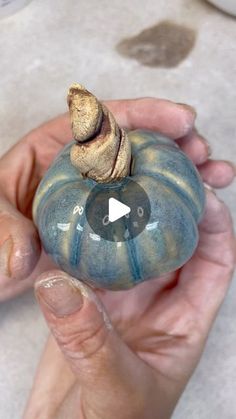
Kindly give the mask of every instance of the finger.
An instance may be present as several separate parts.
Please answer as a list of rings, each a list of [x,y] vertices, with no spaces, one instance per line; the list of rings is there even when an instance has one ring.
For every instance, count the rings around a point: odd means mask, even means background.
[[[236,249],[236,243],[233,228],[232,220],[228,209],[224,202],[220,201],[213,192],[207,191],[207,203],[204,217],[200,225],[200,238],[198,247],[194,256],[185,266],[182,270],[179,281],[180,300],[187,301],[196,309],[199,314],[199,321],[206,332],[207,333],[227,292],[233,273],[235,265]]]
[[[113,328],[103,306],[96,295],[89,287],[61,272],[55,271],[45,274],[36,281],[36,294],[45,317],[55,338],[77,377],[82,388],[83,398],[83,405],[87,403],[94,408],[97,414],[104,418],[111,417],[111,412],[120,405],[116,403],[118,393],[121,402],[127,399],[127,394],[131,396],[130,406],[135,406],[140,395],[142,401],[145,380],[150,380],[149,371],[144,363],[135,356],[119,337]],[[109,394],[109,398],[105,401],[104,394]],[[141,382],[142,391],[137,394]],[[104,415],[104,406],[106,411],[108,416]]]
[[[176,104],[170,101],[152,98],[143,98],[132,100],[117,100],[104,102],[114,115],[121,126],[128,129],[135,129],[140,128],[154,130],[170,136],[172,138],[179,138],[185,136],[192,130],[196,116],[194,109],[187,105]],[[46,143],[51,144],[54,149],[56,143],[61,147],[67,143],[72,139],[72,134],[70,118],[68,112],[54,119],[45,123],[36,129],[30,132],[24,139],[36,147],[37,153],[43,152],[41,145]]]
[[[232,162],[222,161],[208,160],[207,162],[199,166],[198,165],[198,169],[204,182],[215,188],[223,188],[231,184],[234,179],[236,175],[236,169]]]
[[[41,252],[38,234],[32,222],[26,218],[9,203],[4,196],[0,194],[0,229],[1,233],[0,242],[0,280],[1,294],[0,299],[6,299],[16,292],[16,290],[24,289],[26,285],[23,280],[27,278],[33,270],[39,258]]]
[[[109,101],[105,103],[110,110],[114,115],[118,123],[121,126],[130,130],[139,128],[142,129],[147,129],[159,132],[173,139],[177,139],[186,135],[192,131],[196,117],[196,113],[194,109],[187,105],[177,104],[167,100],[152,98],[140,98],[142,99]]]
[[[188,134],[193,128],[196,117],[196,111],[190,106],[182,104],[177,104],[168,100],[152,98],[141,98],[139,99],[119,100],[105,101],[104,103],[114,115],[119,125],[128,129],[147,129],[160,132],[174,139],[182,137]],[[55,137],[61,144],[65,144],[72,136],[71,126],[69,114],[67,113],[46,123],[31,133],[36,139],[39,134],[41,138],[46,137]]]
[[[24,419],[41,418],[55,418],[59,407],[65,398],[70,389],[72,388],[75,383],[75,376],[71,370],[60,349],[52,336],[50,336],[47,343],[37,369],[35,379],[23,417]]]
[[[208,159],[211,153],[211,149],[208,143],[196,130],[197,129],[193,129],[189,134],[183,137],[176,141],[177,143],[180,147],[183,152],[192,160],[195,165],[199,165],[205,163]]]
[[[181,105],[165,100],[150,98],[145,98],[141,99],[129,100],[110,101],[104,102],[113,113],[119,124],[123,127],[129,129],[134,129],[141,128],[157,131],[174,139],[185,136],[192,130],[196,116],[195,111],[187,105]],[[65,113],[33,130],[9,151],[3,156],[6,163],[11,159],[19,156],[22,152],[22,145],[29,147],[34,154],[37,174],[39,180],[48,168],[50,164],[64,145],[73,139],[69,114]]]
[[[46,156],[46,152],[48,152],[50,156],[51,154],[56,155],[59,149],[60,149],[72,139],[72,134],[71,125],[68,113],[64,113],[53,119],[44,123],[31,131],[26,135],[8,151],[2,156],[1,160],[7,161],[14,156],[14,158],[19,157],[24,152],[28,153],[30,145],[37,153],[37,157]],[[24,148],[21,146],[24,145]]]
[[[18,156],[21,152],[22,144],[26,144],[35,157],[35,170],[39,179],[41,178],[52,162],[61,149],[73,139],[69,114],[65,113],[51,120],[46,122],[26,135],[14,148],[9,151],[9,156],[5,156],[12,159],[13,154]]]

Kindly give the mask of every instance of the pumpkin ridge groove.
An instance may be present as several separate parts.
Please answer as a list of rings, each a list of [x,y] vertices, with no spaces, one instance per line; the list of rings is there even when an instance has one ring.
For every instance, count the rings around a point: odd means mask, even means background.
[[[186,193],[185,190],[180,187],[169,179],[167,178],[163,175],[159,173],[153,173],[145,170],[143,171],[134,175],[137,176],[144,176],[151,177],[155,179],[159,180],[163,183],[169,188],[178,196],[178,192],[181,195],[185,205],[191,213],[194,218],[196,222],[198,222],[201,216],[201,212],[199,216],[199,210],[196,203],[191,197],[191,196]]]
[[[64,188],[67,184],[72,185],[70,184],[81,182],[82,179],[78,179],[70,180],[72,179],[68,179],[66,180],[59,180],[55,182],[52,186],[48,186],[48,188],[43,191],[42,196],[40,200],[39,199],[34,201],[34,207],[33,212],[35,213],[36,219],[40,216],[39,214],[43,209],[48,200],[48,196],[52,197],[55,193],[58,193],[59,188],[60,190]],[[40,191],[40,184],[39,186],[39,193]]]
[[[135,284],[139,283],[142,278],[141,272],[140,269],[140,265],[138,261],[136,247],[134,242],[133,239],[127,241],[127,249],[129,254],[129,258],[128,258],[133,278]]]
[[[141,278],[140,264],[139,264],[137,255],[137,251],[134,240],[132,238],[131,240],[127,240],[126,245],[127,251],[129,255],[128,260],[133,279],[135,283],[139,282]],[[122,202],[122,199],[120,191],[118,191],[119,200]],[[125,216],[124,219],[125,225],[127,228],[127,224]]]
[[[70,262],[73,267],[78,267],[80,259],[81,253],[81,248],[83,237],[81,237],[81,232],[79,232],[77,228],[78,223],[78,219],[76,216],[76,222],[75,220],[76,227],[74,226],[73,225],[74,229],[72,227],[72,231],[74,231],[72,235],[70,247],[71,247],[71,257]],[[86,221],[86,217],[85,212],[84,210],[82,220],[80,223],[81,227],[84,227]]]

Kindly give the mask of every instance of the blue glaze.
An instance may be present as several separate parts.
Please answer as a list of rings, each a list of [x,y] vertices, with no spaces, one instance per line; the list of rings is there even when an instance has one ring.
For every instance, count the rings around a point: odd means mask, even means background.
[[[35,197],[33,209],[34,220],[38,228],[41,239],[46,252],[51,255],[60,268],[72,275],[94,286],[114,290],[127,289],[139,283],[177,269],[185,263],[192,255],[198,243],[198,232],[197,225],[202,216],[205,200],[204,187],[197,171],[192,163],[173,141],[159,134],[147,131],[136,130],[129,133],[132,153],[131,179],[138,183],[146,192],[149,198],[151,206],[151,217],[146,227],[141,234],[132,240],[120,243],[107,241],[95,235],[88,223],[82,209],[91,190],[97,183],[92,180],[83,178],[76,168],[70,163],[70,150],[73,142],[67,145],[58,156],[40,183]],[[122,200],[117,187],[117,199]]]

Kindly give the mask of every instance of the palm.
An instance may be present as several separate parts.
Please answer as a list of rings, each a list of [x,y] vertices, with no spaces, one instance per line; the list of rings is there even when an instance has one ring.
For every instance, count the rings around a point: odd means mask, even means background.
[[[211,305],[217,304],[219,296],[226,291],[228,284],[227,280],[218,285],[218,292],[214,290],[216,281],[227,274],[229,279],[234,258],[233,253],[229,254],[228,249],[230,242],[224,246],[221,239],[226,233],[222,224],[216,233],[210,236],[210,240],[215,244],[213,252],[210,247],[206,247],[207,234],[210,234],[211,222],[208,233],[204,230],[208,224],[207,213],[200,228],[200,238],[199,245],[190,261],[183,268],[169,274],[142,284],[128,291],[120,292],[97,291],[107,310],[112,321],[122,338],[134,352],[157,372],[174,380],[184,378],[191,374],[197,363],[202,349],[202,345],[207,336],[209,325],[213,320],[216,309],[212,313],[209,309]],[[201,271],[207,272],[208,287],[205,286],[205,278],[201,278]]]
[[[168,337],[173,336],[173,330],[175,326],[173,321],[179,319],[178,312],[182,308],[173,304],[174,297],[180,272],[179,270],[168,275],[148,281],[128,291],[115,292],[103,291],[96,291],[103,302],[116,329],[128,345],[137,355],[155,368],[158,368],[157,361],[157,357],[153,358],[154,353],[156,356],[158,349],[158,345],[164,341],[168,341]],[[182,329],[184,335],[187,332]],[[185,311],[186,316],[189,314]]]

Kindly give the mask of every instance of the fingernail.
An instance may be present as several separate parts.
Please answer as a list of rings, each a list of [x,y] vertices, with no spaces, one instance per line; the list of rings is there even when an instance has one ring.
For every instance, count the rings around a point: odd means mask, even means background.
[[[1,244],[3,245],[0,245],[0,270],[2,274],[6,276],[11,277],[10,262],[10,258],[12,253],[13,247],[13,241],[11,237],[10,237]]]
[[[193,114],[196,119],[197,115],[197,112],[195,108],[187,104],[183,103],[176,103],[179,105],[182,107],[183,107],[188,111],[189,111]]]
[[[199,135],[199,138],[201,141],[207,148],[208,157],[210,157],[212,153],[212,149],[210,144],[209,143],[203,136]]]
[[[79,288],[75,285],[73,280],[69,278],[65,277],[55,277],[53,278],[43,279],[36,284],[36,295],[40,302],[46,305],[49,310],[58,317],[62,317],[70,315],[81,309],[83,302],[83,298]]]
[[[210,191],[216,195],[216,193],[214,189],[208,184],[204,182],[203,183],[205,188]]]

